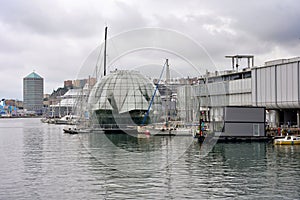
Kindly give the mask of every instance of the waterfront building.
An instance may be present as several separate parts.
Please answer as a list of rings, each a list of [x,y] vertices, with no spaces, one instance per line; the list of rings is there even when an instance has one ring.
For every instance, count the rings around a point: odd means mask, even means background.
[[[198,84],[189,86],[178,87],[177,94],[178,103],[177,107],[178,113],[182,120],[189,122],[199,121],[201,117],[204,121],[213,122],[216,124],[220,123],[221,128],[224,121],[224,107],[229,106],[257,106],[266,108],[266,122],[270,127],[289,126],[300,127],[300,65],[300,57],[295,58],[275,60],[267,62],[262,66],[256,66],[229,70],[221,72],[210,72],[198,78]]]
[[[89,90],[85,87],[82,89],[69,89],[65,94],[57,96],[55,102],[53,101],[49,106],[49,108],[47,112],[47,117],[55,118],[59,117],[59,118],[64,116],[67,115],[75,115],[79,113],[75,113],[77,107],[81,107],[79,108],[83,110],[85,109],[81,106],[87,104],[82,102],[83,100],[88,98],[89,92]]]
[[[23,78],[23,102],[24,108],[28,111],[33,111],[37,114],[42,114],[43,108],[43,102],[44,84],[44,80],[41,76],[34,72]]]
[[[102,127],[106,128],[110,127],[115,128],[121,128],[122,125],[132,125],[141,124],[144,120],[144,125],[155,121],[162,116],[161,112],[161,101],[159,92],[157,91],[153,97],[155,86],[151,83],[152,82],[137,71],[121,70],[116,70],[104,77],[98,82],[96,84],[91,91],[88,102],[92,115],[96,116],[98,122]],[[149,115],[144,119],[149,107],[152,97],[153,99]]]
[[[201,118],[205,121],[213,121],[216,123],[223,123],[223,110],[225,106],[252,106],[251,97],[251,69],[247,68],[241,71],[230,70],[222,72],[207,73],[201,77],[199,77],[197,82],[198,84],[180,87],[177,92],[178,104],[177,109],[181,119],[187,122],[192,122],[199,121],[200,115],[201,113]],[[222,127],[220,124],[220,128]]]

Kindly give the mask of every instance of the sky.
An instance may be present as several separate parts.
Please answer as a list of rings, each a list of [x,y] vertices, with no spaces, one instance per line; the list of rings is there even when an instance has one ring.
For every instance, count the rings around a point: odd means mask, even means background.
[[[189,76],[198,75],[207,70],[213,71],[231,69],[231,60],[225,59],[226,55],[246,54],[255,56],[255,66],[261,66],[266,61],[300,56],[300,7],[297,0],[255,0],[251,1],[229,0],[185,0],[87,0],[83,1],[77,0],[18,0],[1,0],[0,11],[0,98],[23,100],[23,78],[34,71],[44,78],[44,93],[50,93],[55,89],[62,87],[64,80],[74,80],[83,74],[84,69],[89,68],[94,69],[97,64],[97,55],[101,53],[104,35],[104,27],[108,25],[108,50],[107,57],[110,68],[126,69],[131,67],[151,75],[154,67],[163,64],[165,58],[170,58],[170,63],[177,67],[176,71],[182,76]],[[195,74],[188,65],[201,69]]]

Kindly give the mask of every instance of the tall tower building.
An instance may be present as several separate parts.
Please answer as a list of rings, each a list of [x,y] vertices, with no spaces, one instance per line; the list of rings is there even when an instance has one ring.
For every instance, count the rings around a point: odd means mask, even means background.
[[[42,114],[43,106],[43,100],[44,86],[44,82],[43,78],[36,73],[34,72],[33,72],[24,78],[23,79],[23,99],[24,109],[26,109],[29,111],[34,111],[38,114]]]

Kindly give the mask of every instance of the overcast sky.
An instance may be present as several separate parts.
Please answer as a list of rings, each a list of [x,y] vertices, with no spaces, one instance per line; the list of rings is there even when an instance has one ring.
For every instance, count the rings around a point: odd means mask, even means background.
[[[224,55],[247,54],[255,55],[255,65],[263,65],[264,61],[300,56],[300,11],[299,0],[257,0],[251,1],[231,0],[211,0],[207,1],[201,0],[120,0],[116,1],[108,0],[88,0],[84,1],[74,0],[45,0],[41,1],[27,0],[1,0],[0,13],[0,98],[12,98],[22,100],[23,78],[34,70],[44,78],[45,93],[51,93],[53,89],[63,86],[63,81],[69,79],[76,79],[86,59],[103,41],[105,25],[109,27],[109,38],[113,38],[125,32],[153,27],[168,30],[190,39],[201,46],[212,62],[197,63],[196,65],[206,65],[209,70],[213,64],[218,70],[231,69],[231,60],[225,59]],[[139,52],[135,52],[129,57],[124,57],[122,62],[115,62],[116,65],[122,63],[126,67],[128,63],[134,63],[136,58],[137,65],[144,66],[151,68],[149,62],[143,63]],[[170,51],[180,48],[183,44],[174,37],[168,42],[174,44]],[[160,54],[156,50],[149,57],[154,59],[160,56],[162,60],[169,55],[165,51]],[[198,50],[190,47],[190,54],[197,57]],[[155,37],[152,41],[159,47],[162,41]],[[114,40],[115,52],[120,48],[118,40]],[[135,31],[138,35],[137,37],[147,40],[141,32]],[[154,65],[162,61],[153,60]],[[184,67],[184,62],[179,65]]]

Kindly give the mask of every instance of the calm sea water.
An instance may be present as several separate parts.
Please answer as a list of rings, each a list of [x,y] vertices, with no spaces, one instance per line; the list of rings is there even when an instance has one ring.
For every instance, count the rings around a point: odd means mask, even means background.
[[[62,130],[64,126],[56,125],[42,124],[39,119],[0,119],[0,199],[155,199],[233,199],[300,199],[300,146],[274,146],[269,143],[217,143],[207,155],[203,156],[202,147],[190,137],[164,137],[138,138],[127,135],[106,135],[99,133],[95,133],[72,135],[64,134]]]

